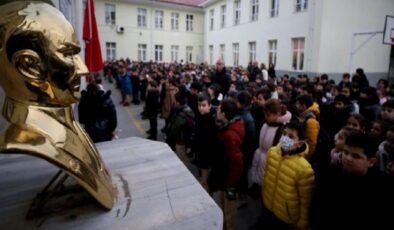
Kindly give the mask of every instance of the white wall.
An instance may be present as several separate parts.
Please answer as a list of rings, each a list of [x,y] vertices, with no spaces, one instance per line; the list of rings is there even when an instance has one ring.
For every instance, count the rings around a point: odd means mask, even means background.
[[[268,63],[268,40],[278,40],[276,69],[285,72],[294,72],[291,65],[292,47],[291,39],[295,37],[305,37],[305,45],[304,72],[313,74],[330,73],[334,76],[348,71],[351,65],[352,73],[358,67],[363,67],[366,72],[382,78],[388,72],[390,56],[390,46],[382,44],[382,34],[376,35],[362,48],[355,54],[350,65],[350,55],[352,44],[353,33],[362,32],[383,31],[386,15],[394,15],[394,0],[378,0],[374,1],[366,0],[308,0],[308,10],[296,13],[294,9],[295,0],[280,0],[279,5],[279,17],[270,18],[271,1],[260,0],[259,17],[258,22],[250,22],[250,0],[241,0],[241,25],[233,26],[234,0],[219,0],[205,6],[205,18],[206,22],[205,33],[205,59],[209,61],[209,46],[214,45],[214,62],[219,56],[220,44],[226,44],[225,64],[233,65],[232,48],[232,43],[239,43],[240,65],[247,66],[249,54],[248,42],[257,41],[257,61]],[[220,29],[220,7],[223,3],[227,5],[227,20],[225,29]],[[367,39],[369,35],[355,36],[354,44],[355,49]],[[209,29],[210,18],[209,13],[211,9],[215,9],[215,26],[213,31]]]
[[[383,34],[378,34],[375,36],[355,54],[350,65],[350,56],[352,45],[353,33],[383,31],[386,15],[394,15],[394,0],[376,0],[372,1],[368,0],[325,0],[323,6],[321,35],[320,46],[321,54],[319,59],[317,68],[318,72],[333,72],[333,70],[339,73],[348,72],[351,64],[351,71],[354,72],[356,68],[361,67],[367,72],[376,73],[387,73],[389,65],[391,47],[382,43],[383,39]],[[371,36],[369,35],[361,35],[355,37],[354,42],[355,48],[359,46]]]
[[[163,45],[163,62],[171,62],[171,45],[179,45],[178,59],[186,60],[186,46],[193,46],[193,62],[202,62],[203,50],[198,47],[203,47],[203,34],[204,22],[202,9],[190,7],[180,7],[168,4],[164,5],[149,1],[143,2],[133,2],[103,1],[96,1],[96,16],[102,47],[103,58],[106,58],[105,47],[105,42],[116,42],[117,48],[117,58],[124,58],[128,57],[132,60],[138,60],[138,44],[147,44],[147,60],[154,60],[154,45]],[[105,25],[105,3],[116,4],[116,25],[124,27],[124,33],[120,34],[116,32],[116,27]],[[137,28],[137,22],[138,8],[147,8],[147,28]],[[164,14],[163,29],[154,29],[154,24],[155,10],[163,10]],[[179,12],[179,31],[171,31],[171,12]],[[193,28],[192,32],[186,31],[186,14],[190,14],[194,15]]]
[[[240,65],[246,66],[249,60],[249,42],[255,41],[257,46],[256,59],[260,62],[268,63],[268,40],[278,40],[277,57],[277,69],[291,70],[291,39],[295,37],[303,37],[307,40],[308,30],[308,23],[309,11],[294,13],[294,1],[280,1],[279,10],[279,17],[270,18],[271,1],[259,1],[259,13],[257,21],[250,21],[250,0],[241,0],[241,21],[240,25],[233,26],[234,0],[223,0],[217,2],[210,6],[206,7],[206,11],[205,19],[207,25],[205,29],[206,34],[205,55],[207,62],[209,58],[209,45],[214,45],[214,59],[219,58],[219,44],[225,44],[227,53],[225,62],[228,66],[233,64],[232,49],[232,43],[239,43]],[[222,4],[227,4],[226,27],[223,29],[220,28],[220,8]],[[213,31],[209,30],[209,11],[214,8],[215,10],[215,27]],[[306,40],[306,47],[308,43]]]

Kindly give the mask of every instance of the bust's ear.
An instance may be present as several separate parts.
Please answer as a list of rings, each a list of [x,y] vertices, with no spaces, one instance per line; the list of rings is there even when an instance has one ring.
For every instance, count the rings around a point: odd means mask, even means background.
[[[12,55],[12,62],[15,67],[18,71],[21,74],[28,79],[33,80],[40,80],[42,77],[41,72],[42,68],[42,64],[41,59],[38,54],[34,51],[29,49],[24,49],[16,52]]]

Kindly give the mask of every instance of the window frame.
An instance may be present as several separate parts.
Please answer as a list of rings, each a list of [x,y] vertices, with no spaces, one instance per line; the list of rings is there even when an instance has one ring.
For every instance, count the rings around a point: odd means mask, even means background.
[[[279,15],[279,1],[281,0],[271,0],[271,4],[270,15],[271,18],[278,17]]]
[[[253,41],[248,43],[249,45],[249,62],[255,62],[256,60],[256,48],[257,46],[256,41]]]
[[[225,45],[226,44],[220,44],[219,47],[219,53],[220,51],[219,55],[222,60],[225,60],[225,52],[226,54],[225,50],[226,52]]]
[[[138,44],[138,61],[143,61],[143,62],[147,60],[147,44]]]
[[[175,12],[172,12],[171,15],[171,30],[176,31],[180,30],[179,29],[179,13]]]
[[[155,61],[158,62],[162,62],[163,60],[163,54],[164,46],[162,45],[155,45]]]
[[[105,24],[108,25],[116,25],[116,5],[114,4],[105,3],[104,9],[105,11],[104,17],[105,15]]]
[[[304,67],[305,61],[305,38],[303,37],[295,37],[297,38],[292,38],[292,42],[291,63],[291,67],[293,71],[303,71],[305,66]],[[296,54],[295,59],[295,67],[294,64],[294,54]],[[302,45],[302,49],[301,47]]]
[[[233,43],[233,66],[235,67],[239,66],[239,43]]]
[[[215,10],[213,9],[212,8],[209,12],[209,28],[210,30],[214,30],[214,18]]]
[[[278,40],[276,39],[271,39],[273,40],[268,40],[268,65],[273,64],[275,66],[276,66],[277,56],[277,50]]]
[[[164,25],[164,11],[162,10],[155,10],[155,29],[163,29]]]
[[[192,14],[186,14],[186,31],[188,32],[192,32],[193,30],[193,25],[194,15]]]
[[[209,45],[208,47],[209,57],[209,64],[212,65],[213,65],[214,50],[214,46],[213,45]]]
[[[259,0],[250,0],[250,21],[256,21],[258,20],[259,8]]]
[[[227,8],[226,4],[225,4],[221,6],[221,28],[225,28],[226,26],[226,14]]]
[[[177,62],[179,57],[179,45],[171,45],[171,61],[173,62]]]
[[[137,26],[140,28],[146,28],[147,26],[147,9],[145,8],[138,8],[137,11]]]
[[[107,60],[116,60],[116,42],[107,42],[105,43],[106,51],[106,56]]]
[[[308,0],[295,0],[295,12],[303,12],[307,10],[308,8]]]
[[[186,61],[190,63],[193,63],[193,46],[186,46]]]
[[[240,25],[241,19],[241,0],[235,0],[234,3],[234,20],[233,24],[236,25]]]

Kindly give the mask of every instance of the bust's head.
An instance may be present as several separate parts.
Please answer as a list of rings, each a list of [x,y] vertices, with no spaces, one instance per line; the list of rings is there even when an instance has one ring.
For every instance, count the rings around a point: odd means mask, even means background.
[[[7,96],[15,100],[45,106],[67,106],[78,101],[79,97],[80,76],[87,73],[88,70],[78,54],[80,51],[80,47],[72,26],[56,8],[44,1],[7,1],[10,3],[1,3],[0,8],[0,50],[0,84],[3,88]]]

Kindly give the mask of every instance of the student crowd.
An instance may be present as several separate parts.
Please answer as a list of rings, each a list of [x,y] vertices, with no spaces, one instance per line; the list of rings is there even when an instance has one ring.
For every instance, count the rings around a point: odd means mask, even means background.
[[[325,74],[313,77],[301,74],[295,77],[277,76],[273,64],[267,68],[263,63],[260,67],[257,62],[251,63],[246,67],[227,68],[220,58],[212,68],[206,64],[178,63],[131,62],[129,59],[105,63],[104,78],[116,84],[122,95],[121,105],[145,103],[142,117],[150,121],[149,139],[157,140],[157,120],[159,116],[165,119],[165,126],[160,130],[166,134],[166,141],[184,163],[196,165],[200,170],[199,181],[209,194],[216,194],[224,214],[224,229],[234,229],[238,203],[242,197],[249,195],[262,205],[261,218],[251,229],[394,229],[392,218],[394,198],[394,85],[381,78],[375,87],[371,87],[363,69],[357,69],[352,77],[347,73],[343,74],[342,81],[337,84]],[[79,110],[86,114],[80,115],[81,123],[88,123],[91,116],[108,115],[111,121],[101,121],[99,127],[109,125],[108,133],[113,132],[116,126],[116,112],[113,103],[108,101],[110,92],[104,93],[94,79],[82,97],[81,104],[92,105],[89,95],[97,95],[102,113],[95,113],[93,108]],[[98,136],[98,132],[87,130],[89,134]],[[108,138],[92,138],[99,141],[112,139]]]

